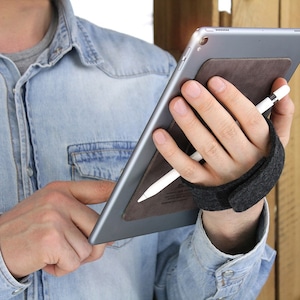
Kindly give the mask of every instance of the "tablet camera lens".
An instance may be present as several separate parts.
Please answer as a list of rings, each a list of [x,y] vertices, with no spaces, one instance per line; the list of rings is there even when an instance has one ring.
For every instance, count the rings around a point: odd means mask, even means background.
[[[206,44],[208,41],[208,37],[203,37],[200,41],[200,45],[202,46]]]

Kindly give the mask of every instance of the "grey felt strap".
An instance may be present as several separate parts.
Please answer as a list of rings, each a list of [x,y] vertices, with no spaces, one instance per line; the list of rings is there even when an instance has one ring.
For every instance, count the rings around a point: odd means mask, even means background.
[[[253,167],[246,173],[238,179],[223,185],[214,187],[207,187],[193,184],[183,179],[186,184],[191,187],[194,200],[199,208],[204,210],[215,211],[232,208],[237,212],[241,212],[246,210],[255,204],[268,194],[278,180],[283,170],[285,157],[284,149],[280,141],[270,120],[266,118],[270,129],[270,138],[271,148],[269,156],[263,158]]]

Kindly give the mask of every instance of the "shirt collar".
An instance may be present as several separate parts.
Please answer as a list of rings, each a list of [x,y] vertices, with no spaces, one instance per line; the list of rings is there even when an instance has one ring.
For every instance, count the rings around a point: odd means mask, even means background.
[[[72,6],[69,0],[56,0],[55,3],[57,7],[58,11],[58,25],[56,33],[52,42],[49,48],[49,53],[48,60],[49,64],[53,65],[63,57],[63,56],[74,48],[76,49],[78,53],[83,64],[88,65],[94,65],[99,63],[100,57],[92,41],[89,36],[81,25],[79,20],[75,17]]]

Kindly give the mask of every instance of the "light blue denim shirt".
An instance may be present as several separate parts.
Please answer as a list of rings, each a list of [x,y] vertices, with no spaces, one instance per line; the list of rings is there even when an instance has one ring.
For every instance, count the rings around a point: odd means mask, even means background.
[[[83,20],[75,18],[69,0],[62,0],[59,5],[59,19],[57,32],[51,45],[22,76],[12,61],[0,55],[0,143],[1,147],[0,164],[1,171],[0,192],[0,212],[5,212],[49,182],[59,180],[103,179],[117,181],[147,121],[175,66],[175,62],[170,55],[154,46],[127,36],[97,27]],[[152,300],[155,290],[158,299],[255,299],[266,279],[274,260],[275,252],[265,245],[268,228],[268,209],[265,205],[258,234],[258,242],[255,248],[245,255],[230,256],[220,252],[210,243],[203,229],[200,215],[195,226],[118,241],[114,245],[107,248],[103,257],[94,263],[87,264],[71,274],[60,278],[53,277],[41,270],[19,281],[15,280],[6,268],[4,261],[0,255],[0,299],[31,300],[88,300],[105,299]],[[90,159],[81,159],[82,155]]]

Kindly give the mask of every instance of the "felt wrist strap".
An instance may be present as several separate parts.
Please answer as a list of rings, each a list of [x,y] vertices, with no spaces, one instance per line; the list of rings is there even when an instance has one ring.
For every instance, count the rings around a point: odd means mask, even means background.
[[[246,173],[239,178],[233,181],[223,185],[214,187],[207,187],[193,184],[183,179],[184,183],[191,187],[194,200],[199,208],[204,210],[217,211],[232,208],[237,212],[241,212],[246,210],[255,204],[268,194],[278,180],[283,169],[285,156],[284,149],[280,141],[270,120],[266,118],[270,129],[270,139],[271,149],[268,157],[264,157],[259,161]]]

